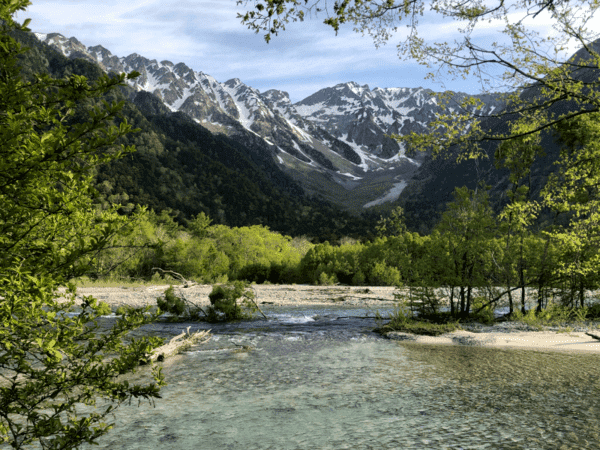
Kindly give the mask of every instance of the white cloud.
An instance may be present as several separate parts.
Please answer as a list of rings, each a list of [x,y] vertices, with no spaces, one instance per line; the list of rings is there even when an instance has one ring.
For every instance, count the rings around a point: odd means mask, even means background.
[[[58,32],[68,37],[74,36],[88,46],[101,44],[120,57],[136,52],[151,59],[184,62],[195,70],[206,72],[221,81],[236,77],[262,91],[272,88],[284,89],[290,92],[292,99],[296,101],[320,88],[351,80],[374,87],[413,87],[420,86],[441,89],[440,85],[423,80],[428,70],[414,63],[399,60],[395,44],[407,33],[402,27],[389,44],[376,49],[370,38],[353,32],[350,27],[343,28],[337,36],[319,18],[291,24],[267,45],[261,34],[256,34],[244,27],[235,15],[243,9],[233,0],[131,0],[127,2],[111,0],[35,0],[28,10],[18,15],[18,19],[33,18],[31,29],[41,32]],[[427,13],[421,20],[420,35],[430,40],[451,40],[457,37],[458,23],[433,17]],[[500,22],[484,25],[474,36],[478,39],[491,42],[498,37]],[[446,81],[445,88],[475,93],[478,89],[472,80],[462,81]],[[552,23],[548,17],[541,15],[532,24],[543,33],[550,33]]]

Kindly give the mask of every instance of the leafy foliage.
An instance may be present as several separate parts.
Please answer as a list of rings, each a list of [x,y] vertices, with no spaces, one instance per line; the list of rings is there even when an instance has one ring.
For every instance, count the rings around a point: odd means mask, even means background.
[[[157,298],[157,305],[161,311],[169,312],[175,315],[179,316],[183,315],[187,308],[185,303],[183,299],[175,296],[173,286],[170,286],[164,293],[164,297]]]
[[[141,360],[162,342],[156,338],[134,339],[126,345],[122,343],[129,332],[156,319],[148,310],[130,310],[108,329],[99,318],[108,309],[91,297],[85,298],[80,311],[75,311],[76,288],[69,284],[63,303],[56,300],[59,286],[65,286],[70,278],[85,274],[94,255],[104,247],[127,221],[117,214],[118,204],[103,210],[94,209],[92,197],[96,194],[92,184],[94,167],[132,152],[134,148],[114,145],[116,140],[133,130],[126,121],[114,124],[123,104],[93,101],[137,75],[100,76],[91,84],[86,77],[74,74],[58,79],[33,72],[21,71],[19,64],[27,53],[12,36],[28,31],[27,22],[20,26],[11,17],[30,3],[25,0],[0,0],[0,228],[0,417],[0,442],[19,449],[36,443],[43,448],[68,449],[95,442],[112,427],[105,419],[119,405],[134,398],[152,400],[159,397],[159,389],[165,383],[159,369],[153,372],[154,382],[144,385],[131,385],[120,377],[135,371]]]
[[[175,293],[174,288],[172,285],[167,289],[165,290],[162,297],[157,298],[157,305],[161,313],[162,312],[167,312],[173,314],[178,319],[182,318],[186,320],[199,320],[209,315],[200,307],[190,302],[183,296],[177,296]]]
[[[208,309],[208,317],[209,321],[225,320],[228,321],[250,318],[254,312],[259,310],[254,300],[255,296],[254,292],[248,288],[248,284],[240,281],[236,281],[230,284],[214,286],[209,296],[211,305]]]

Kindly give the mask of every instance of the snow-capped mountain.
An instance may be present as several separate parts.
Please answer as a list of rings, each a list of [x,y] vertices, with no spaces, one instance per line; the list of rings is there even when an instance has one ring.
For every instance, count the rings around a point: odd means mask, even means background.
[[[427,131],[429,123],[435,119],[437,114],[443,113],[442,104],[450,110],[459,109],[459,104],[468,95],[460,93],[454,94],[450,100],[441,100],[431,89],[415,88],[376,88],[371,90],[368,85],[361,86],[354,82],[350,82],[323,89],[294,105],[296,111],[306,119],[328,130],[337,137],[372,154],[387,158],[394,156],[401,150],[397,142],[387,137],[387,135],[394,134],[404,135],[414,131],[419,132]],[[486,115],[503,106],[497,96],[481,98],[485,105],[481,113]]]
[[[66,38],[58,33],[46,34],[36,33],[37,37],[70,58],[83,58],[96,63],[106,72],[140,72],[141,76],[131,82],[135,90],[153,93],[171,110],[185,113],[204,127],[240,140],[260,143],[285,172],[293,176],[308,192],[320,194],[332,202],[357,210],[397,199],[423,158],[409,159],[397,142],[387,136],[392,133],[401,135],[414,131],[426,131],[430,122],[442,111],[442,103],[432,90],[417,88],[371,88],[350,82],[323,89],[293,105],[285,91],[271,90],[262,93],[236,78],[221,83],[204,72],[196,72],[183,63],[151,60],[134,53],[126,57],[117,57],[102,46],[87,47],[75,38]],[[481,99],[485,102],[482,115],[503,107],[498,97],[491,95]],[[466,95],[458,93],[444,105],[450,109]]]

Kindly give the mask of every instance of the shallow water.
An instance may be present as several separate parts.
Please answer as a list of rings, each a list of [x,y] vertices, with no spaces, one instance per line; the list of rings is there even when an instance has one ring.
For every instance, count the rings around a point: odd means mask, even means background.
[[[347,317],[373,315],[374,311],[337,307],[324,310],[302,308],[265,310],[272,320],[212,326],[213,339],[166,364],[164,371],[168,382],[154,408],[146,404],[121,407],[114,417],[116,428],[99,441],[100,448],[127,449],[434,449],[440,448],[565,449],[600,448],[600,386],[597,375],[600,357],[592,354],[574,354],[448,346],[429,346],[385,340],[370,331],[377,323],[372,319],[353,319]],[[172,325],[174,335],[183,327]]]

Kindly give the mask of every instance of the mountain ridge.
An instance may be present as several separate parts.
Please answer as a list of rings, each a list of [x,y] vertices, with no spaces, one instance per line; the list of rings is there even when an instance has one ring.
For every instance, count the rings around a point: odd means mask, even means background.
[[[420,88],[373,88],[350,81],[322,89],[296,103],[292,103],[287,92],[271,89],[262,93],[234,77],[222,83],[210,75],[192,70],[185,63],[151,60],[136,53],[119,58],[100,45],[87,47],[75,38],[67,38],[58,33],[35,33],[36,37],[71,59],[82,58],[98,64],[106,72],[128,72],[136,69],[141,75],[130,83],[136,91],[151,92],[171,111],[184,113],[212,132],[221,133],[239,142],[254,141],[278,164],[279,168],[301,184],[307,193],[318,195],[351,211],[360,212],[371,206],[396,200],[426,156],[407,157],[402,147],[387,135],[427,131],[428,124],[451,103],[448,99],[443,105],[432,90]],[[503,106],[498,97],[491,96],[484,105],[484,114]],[[457,101],[467,94],[453,93]]]

